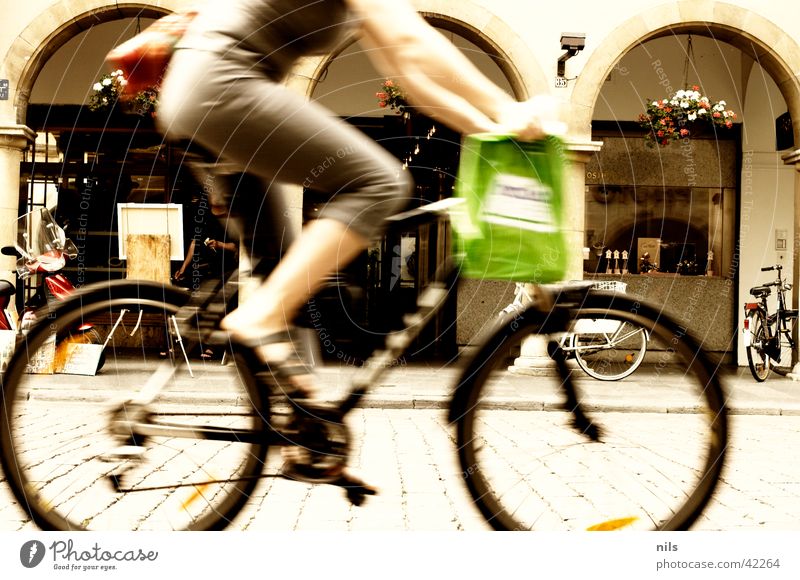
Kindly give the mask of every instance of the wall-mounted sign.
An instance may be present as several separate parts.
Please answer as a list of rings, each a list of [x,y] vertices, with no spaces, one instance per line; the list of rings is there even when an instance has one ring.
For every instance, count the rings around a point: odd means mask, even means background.
[[[0,100],[9,100],[9,80],[5,79],[0,79]]]

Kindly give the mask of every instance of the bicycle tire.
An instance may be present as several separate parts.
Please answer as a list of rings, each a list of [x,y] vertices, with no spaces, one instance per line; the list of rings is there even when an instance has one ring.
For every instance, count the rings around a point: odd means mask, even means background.
[[[574,426],[575,415],[564,401],[563,379],[552,358],[540,356],[545,365],[529,371],[518,357],[524,340],[527,346],[541,331],[558,332],[564,328],[549,328],[551,317],[531,309],[503,321],[491,337],[476,350],[461,375],[449,418],[455,422],[462,474],[477,507],[490,525],[497,530],[687,530],[698,518],[714,493],[724,462],[727,440],[727,417],[724,394],[714,366],[684,329],[654,309],[624,296],[592,292],[571,316],[601,316],[630,321],[649,331],[651,349],[659,347],[658,380],[624,381],[610,390],[607,385],[567,371],[578,390],[578,399],[600,433],[600,442],[590,440],[584,426]]]
[[[79,377],[63,374],[42,375],[25,372],[29,361],[39,353],[46,358],[50,337],[71,327],[77,319],[99,318],[104,312],[107,320],[115,320],[121,307],[136,312],[140,307],[150,319],[149,338],[171,326],[171,317],[186,301],[189,294],[154,283],[121,282],[88,289],[55,307],[45,322],[34,327],[13,355],[3,379],[3,398],[0,416],[0,460],[15,497],[37,525],[46,530],[222,530],[235,517],[251,495],[263,471],[267,450],[267,444],[172,437],[121,440],[119,435],[110,433],[108,416],[141,387],[159,365],[171,363],[160,358],[158,344],[152,351],[144,344],[130,351],[115,339],[108,346],[105,367],[101,373]],[[185,425],[227,429],[235,427],[262,429],[269,410],[267,397],[261,397],[245,365],[198,361],[192,362],[193,379],[183,365],[148,409],[156,419]],[[120,450],[137,452],[127,460]]]
[[[587,321],[601,326],[593,332],[590,328],[585,332],[576,332],[571,337],[570,346],[574,351],[576,362],[585,373],[598,380],[613,381],[624,379],[636,371],[644,360],[647,349],[647,334],[644,329],[637,327],[628,321],[611,321],[610,328],[601,328],[610,322],[602,319]]]
[[[797,316],[790,316],[785,320],[780,322],[779,344],[780,352],[780,360],[770,359],[770,366],[769,370],[781,376],[786,376],[793,371],[793,357],[795,348],[789,338],[795,336],[795,328],[797,324]]]
[[[763,382],[768,378],[770,370],[771,362],[769,357],[763,347],[767,341],[765,329],[765,321],[762,314],[758,313],[749,320],[753,327],[751,330],[751,343],[746,349],[748,365],[752,375],[756,381]]]

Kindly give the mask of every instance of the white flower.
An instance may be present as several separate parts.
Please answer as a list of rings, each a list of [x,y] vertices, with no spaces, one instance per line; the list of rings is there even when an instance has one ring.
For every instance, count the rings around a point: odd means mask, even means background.
[[[726,102],[723,100],[719,101],[719,106],[724,108],[726,106]]]
[[[670,102],[671,105],[676,106],[680,103],[679,102],[678,100],[673,98]]]
[[[659,106],[659,102],[657,101],[653,101],[652,104],[653,107],[657,107]]]
[[[102,90],[103,86],[102,84],[98,82],[93,85],[93,90],[98,91]]]
[[[694,91],[692,94],[692,98],[695,100],[699,100],[701,95],[700,94],[698,91]]]
[[[121,69],[117,69],[119,70],[115,71],[117,75],[122,76],[124,74],[122,70]]]
[[[102,80],[102,85],[104,86],[108,86],[112,84],[112,80],[110,78],[106,78]]]
[[[121,78],[119,82],[120,85],[122,86],[126,86],[128,83],[127,79]]]
[[[697,115],[704,115],[706,114],[706,110],[702,108],[701,108],[697,111]]]
[[[690,121],[695,121],[697,118],[697,113],[692,112],[687,115],[687,119]]]
[[[689,108],[690,105],[688,101],[684,100],[683,102],[682,100],[680,106],[683,108]]]

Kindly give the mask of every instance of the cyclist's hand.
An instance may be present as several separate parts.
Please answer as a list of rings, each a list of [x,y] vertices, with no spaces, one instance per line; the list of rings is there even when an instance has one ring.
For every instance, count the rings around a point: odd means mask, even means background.
[[[523,102],[511,102],[503,106],[498,117],[498,124],[504,127],[505,131],[515,135],[522,140],[532,140],[539,139],[549,134],[560,135],[566,133],[566,126],[560,119],[560,109],[559,102],[551,97],[540,95]]]

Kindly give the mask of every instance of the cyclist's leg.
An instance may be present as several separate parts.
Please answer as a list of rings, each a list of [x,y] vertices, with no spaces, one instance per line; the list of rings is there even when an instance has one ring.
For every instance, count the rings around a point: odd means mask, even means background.
[[[314,381],[296,360],[294,344],[282,336],[300,308],[319,287],[326,276],[344,266],[366,248],[369,239],[380,234],[385,216],[403,209],[411,192],[410,179],[393,157],[367,137],[322,108],[255,72],[252,63],[238,57],[229,59],[202,52],[178,52],[161,93],[159,120],[162,130],[174,137],[189,138],[266,182],[268,190],[276,182],[294,183],[331,194],[331,199],[319,219],[307,226],[260,288],[251,293],[237,311],[225,318],[224,325],[236,339],[258,348],[263,359],[297,387],[307,391]],[[261,220],[264,199],[255,198],[244,210],[256,232],[262,222],[271,223],[273,219]],[[257,249],[245,247],[248,253],[258,253]]]
[[[329,193],[332,201],[321,211],[321,218],[309,224],[264,285],[225,323],[228,328],[249,336],[285,329],[287,322],[317,289],[324,277],[346,265],[364,249],[370,239],[380,234],[385,216],[400,210],[406,205],[411,189],[407,172],[402,171],[397,160],[370,139],[326,110],[266,77],[254,73],[253,64],[240,56],[225,59],[209,53],[180,51],[176,55],[160,97],[159,121],[165,132],[190,138],[268,182],[287,182]],[[263,207],[249,208],[258,217]]]

